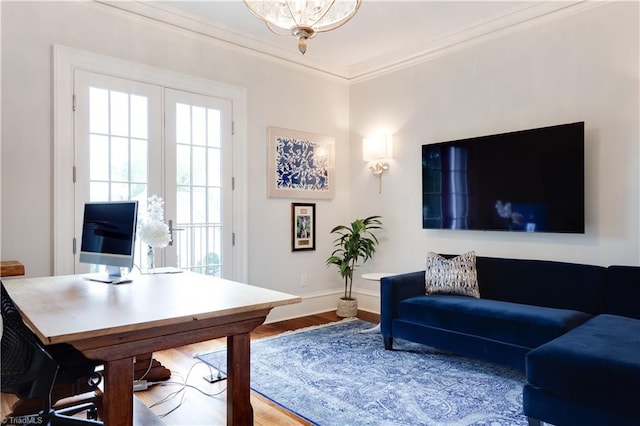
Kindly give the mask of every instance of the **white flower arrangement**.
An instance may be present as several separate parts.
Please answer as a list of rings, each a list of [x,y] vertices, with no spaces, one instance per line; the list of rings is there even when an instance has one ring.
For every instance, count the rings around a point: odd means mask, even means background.
[[[164,200],[155,194],[148,198],[147,211],[147,217],[138,221],[140,222],[138,233],[139,236],[144,243],[151,247],[158,248],[164,248],[170,243],[170,233],[168,225],[164,221]]]

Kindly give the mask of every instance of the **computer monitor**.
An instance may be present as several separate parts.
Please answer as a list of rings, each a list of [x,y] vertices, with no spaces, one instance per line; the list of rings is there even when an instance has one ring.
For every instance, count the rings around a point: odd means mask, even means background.
[[[101,265],[106,265],[108,274],[93,275],[88,278],[106,282],[114,282],[121,278],[121,267],[132,269],[134,262],[134,252],[137,222],[138,201],[114,201],[112,202],[85,202],[84,211],[81,246],[79,257],[79,262]]]

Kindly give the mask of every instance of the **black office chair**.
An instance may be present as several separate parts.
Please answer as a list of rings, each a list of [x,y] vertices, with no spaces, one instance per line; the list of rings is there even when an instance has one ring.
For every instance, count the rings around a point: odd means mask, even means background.
[[[37,413],[12,417],[2,420],[10,424],[67,425],[104,425],[97,419],[97,408],[95,403],[90,402],[56,410],[52,408],[52,393],[55,385],[63,383],[73,383],[86,377],[90,388],[95,389],[101,381],[101,376],[95,369],[99,362],[87,359],[73,347],[65,344],[43,345],[23,321],[15,304],[0,281],[1,292],[0,297],[3,331],[1,341],[1,353],[2,357],[0,387],[1,392],[16,394],[20,399],[43,399],[42,409]],[[87,410],[87,419],[72,416]]]

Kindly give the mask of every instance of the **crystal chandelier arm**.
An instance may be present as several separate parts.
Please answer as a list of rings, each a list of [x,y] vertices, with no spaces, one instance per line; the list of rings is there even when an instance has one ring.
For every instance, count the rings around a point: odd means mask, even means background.
[[[291,36],[292,34],[290,30],[285,30],[267,21],[264,21],[267,27],[272,33],[277,35],[280,36]]]
[[[300,23],[296,18],[294,11],[292,10],[290,0],[285,0],[284,3],[285,3],[290,16],[292,21],[294,22],[294,28],[296,27],[300,27],[301,25]],[[300,15],[300,19],[302,16],[302,12]]]
[[[289,12],[297,27],[309,27],[314,28],[314,34],[317,30],[314,27],[325,17],[335,4],[336,0],[332,0],[330,4],[325,7],[322,15],[318,17],[315,21],[306,23],[307,24],[302,24],[295,19],[294,14],[290,6],[290,0],[286,0],[286,2]],[[306,14],[307,19],[308,18],[308,14]]]
[[[329,26],[323,27],[313,28],[317,32],[324,32],[333,30],[338,28],[342,26],[351,20],[355,15],[359,9],[361,4],[362,0],[356,0],[355,6],[351,12],[347,15],[341,18],[340,20]],[[331,10],[334,6],[336,0],[333,0],[331,6],[326,11],[323,15],[321,19],[317,20],[314,24],[315,25],[323,19]]]

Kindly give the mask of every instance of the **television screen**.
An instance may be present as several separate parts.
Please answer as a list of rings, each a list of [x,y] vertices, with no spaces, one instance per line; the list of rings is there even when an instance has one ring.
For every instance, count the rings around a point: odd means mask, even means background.
[[[454,229],[568,233],[584,233],[584,122],[573,123],[487,136],[423,145],[422,152],[423,229]]]

